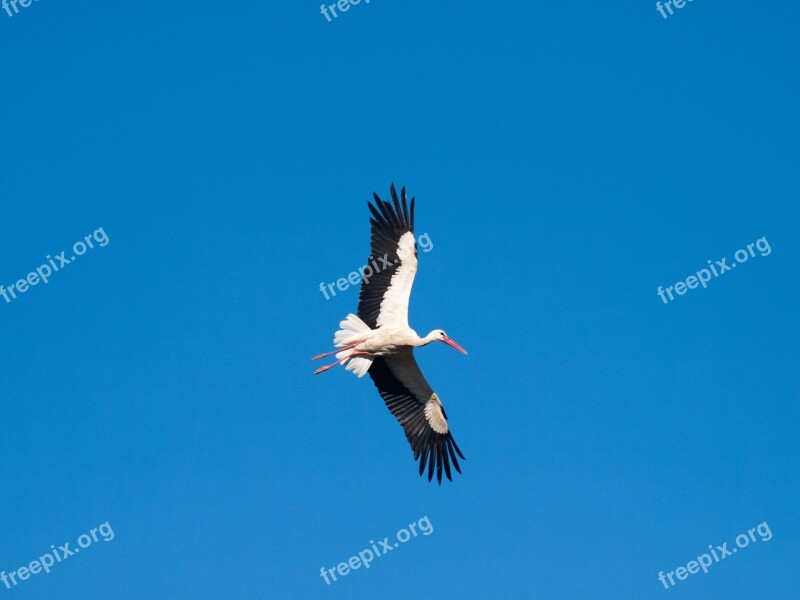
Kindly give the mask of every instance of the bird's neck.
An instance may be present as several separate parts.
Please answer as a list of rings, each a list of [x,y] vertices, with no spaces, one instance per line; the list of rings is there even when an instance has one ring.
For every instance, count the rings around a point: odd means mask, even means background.
[[[422,338],[419,338],[418,346],[425,346],[435,341],[435,332],[432,331],[426,336]]]

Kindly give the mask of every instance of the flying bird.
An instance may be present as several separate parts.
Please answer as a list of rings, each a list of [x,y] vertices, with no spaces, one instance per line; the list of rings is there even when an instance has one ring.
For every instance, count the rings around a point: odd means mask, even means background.
[[[422,476],[427,466],[429,482],[435,475],[440,485],[443,472],[451,482],[451,466],[461,473],[457,457],[464,458],[450,431],[443,405],[424,377],[414,357],[413,349],[440,341],[467,355],[465,350],[440,329],[433,330],[426,337],[420,337],[408,324],[408,303],[418,264],[414,227],[414,213],[415,199],[407,200],[405,188],[398,195],[393,183],[390,188],[392,203],[383,200],[373,193],[375,204],[367,203],[371,214],[371,254],[363,270],[357,315],[349,314],[340,324],[340,330],[335,333],[334,344],[339,349],[315,356],[312,361],[335,354],[336,362],[317,369],[315,375],[340,364],[359,377],[369,374],[386,405],[402,426]],[[373,273],[369,262],[378,269]]]

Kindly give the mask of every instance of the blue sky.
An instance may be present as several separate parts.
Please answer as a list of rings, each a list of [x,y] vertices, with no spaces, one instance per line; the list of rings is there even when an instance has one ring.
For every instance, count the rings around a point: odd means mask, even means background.
[[[418,0],[361,2],[329,24],[315,3],[116,3],[38,1],[10,18],[0,9],[2,55],[0,281],[6,288],[101,227],[109,239],[8,303],[0,297],[2,363],[0,571],[11,572],[108,521],[115,535],[1,593],[0,598],[539,598],[789,598],[797,590],[800,553],[798,361],[798,52],[796,3],[694,0],[665,21],[650,2],[465,3],[439,6]],[[395,181],[417,197],[417,233],[427,232],[434,248],[421,256],[409,316],[417,332],[442,328],[471,352],[465,357],[439,343],[416,353],[423,371],[444,402],[455,438],[466,456],[461,475],[440,487],[419,478],[404,435],[369,381],[338,370],[314,377],[310,356],[329,349],[336,325],[358,303],[355,289],[326,300],[318,289],[362,265],[368,253],[368,199]],[[665,590],[657,578],[766,521],[773,535]],[[665,305],[656,293],[764,236],[772,248]],[[319,574],[425,516],[433,529],[329,585]]]

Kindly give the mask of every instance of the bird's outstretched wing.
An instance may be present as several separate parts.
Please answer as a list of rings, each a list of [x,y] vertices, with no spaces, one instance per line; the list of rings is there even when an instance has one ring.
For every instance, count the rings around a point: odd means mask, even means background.
[[[427,465],[428,481],[432,480],[435,470],[437,481],[441,484],[443,471],[447,478],[452,481],[451,472],[451,462],[456,471],[461,473],[457,457],[464,458],[449,429],[444,409],[438,397],[433,391],[423,376],[413,355],[413,349],[409,348],[400,353],[383,357],[375,357],[372,365],[368,372],[389,409],[402,426],[413,451],[414,459],[420,461],[419,473],[423,474]]]
[[[371,214],[371,252],[365,268],[359,296],[358,316],[372,329],[387,325],[394,329],[408,328],[408,303],[417,268],[417,252],[414,234],[414,197],[408,204],[404,187],[398,197],[394,184],[390,188],[392,203],[383,200],[374,193],[375,205],[368,203]]]

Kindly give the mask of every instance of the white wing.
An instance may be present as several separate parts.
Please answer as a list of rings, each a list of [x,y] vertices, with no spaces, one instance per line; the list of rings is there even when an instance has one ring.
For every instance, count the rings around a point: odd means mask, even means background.
[[[374,193],[375,207],[370,202],[371,220],[371,253],[365,268],[359,297],[358,316],[372,329],[385,326],[392,329],[408,329],[408,305],[417,267],[416,243],[413,231],[414,209],[414,198],[408,204],[404,187],[399,199],[393,183],[390,189],[393,203],[382,200]]]

